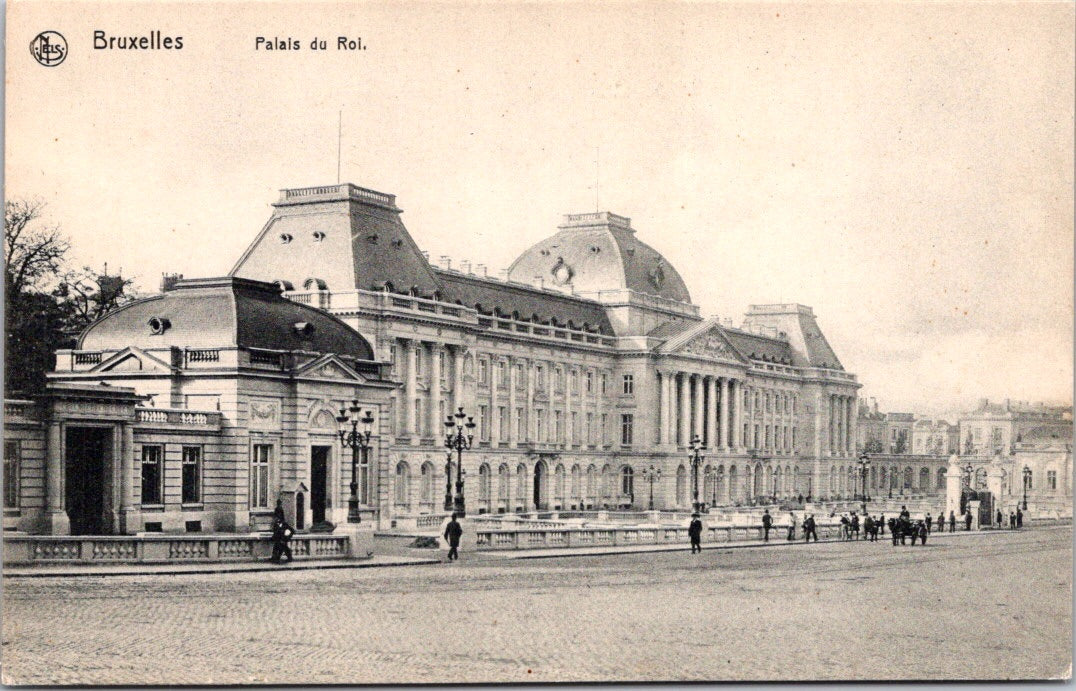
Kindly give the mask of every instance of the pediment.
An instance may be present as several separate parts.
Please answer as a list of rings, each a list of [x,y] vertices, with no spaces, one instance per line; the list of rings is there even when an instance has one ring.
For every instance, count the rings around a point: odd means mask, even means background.
[[[135,372],[171,372],[171,367],[163,361],[136,347],[128,347],[105,360],[91,370],[96,373],[114,372],[112,373]]]
[[[300,368],[295,375],[305,378],[330,379],[335,380],[366,381],[362,376],[334,355],[327,355],[316,359]]]
[[[748,362],[722,332],[721,327],[713,322],[697,330],[689,331],[678,338],[665,343],[660,349],[663,353],[672,354],[688,355],[739,364]]]

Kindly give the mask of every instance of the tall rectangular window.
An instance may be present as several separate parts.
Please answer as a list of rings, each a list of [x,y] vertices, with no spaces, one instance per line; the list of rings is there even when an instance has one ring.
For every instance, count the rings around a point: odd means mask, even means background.
[[[546,441],[546,436],[544,414],[544,410],[538,408],[535,412],[537,441]]]
[[[516,434],[517,440],[524,441],[527,436],[524,427],[524,419],[523,408],[516,408],[515,414]]]
[[[545,388],[545,384],[544,371],[542,365],[535,365],[535,371],[536,387],[540,390]]]
[[[607,394],[607,373],[603,372],[601,375],[600,386],[600,391],[602,395]]]
[[[623,377],[623,391],[622,391],[624,395],[633,395],[634,389],[633,374],[624,374]]]
[[[479,437],[480,441],[489,441],[491,433],[490,418],[490,410],[488,406],[484,405],[479,405]]]
[[[157,505],[162,504],[163,488],[163,447],[159,445],[142,445],[141,475],[141,504]]]
[[[588,394],[593,393],[593,375],[592,371],[588,370],[586,372],[585,379],[586,393]]]
[[[499,429],[498,434],[498,441],[506,441],[509,435],[508,434],[510,423],[508,412],[508,408],[501,406],[498,409],[498,414],[499,418],[498,425]]]
[[[395,344],[391,344],[389,351],[389,359],[391,363],[391,374],[395,377],[398,373],[397,352],[397,348]]]
[[[198,446],[183,446],[182,451],[182,486],[181,501],[185,504],[202,503],[202,449]]]
[[[447,381],[446,354],[442,349],[437,352],[439,364],[439,375],[441,384],[445,385]]]
[[[478,383],[481,385],[488,385],[489,369],[488,361],[484,358],[478,358]]]
[[[574,444],[579,442],[579,433],[577,421],[578,417],[577,413],[574,410],[570,415],[569,442],[570,443]]]
[[[19,504],[19,442],[15,440],[5,440],[4,445],[3,470],[3,508],[17,508]]]
[[[272,444],[253,444],[251,454],[250,483],[250,505],[252,509],[269,509],[269,493],[270,467],[272,456]]]
[[[559,443],[563,442],[562,423],[562,418],[561,411],[554,411],[554,442]]]
[[[498,379],[497,384],[498,388],[506,388],[508,384],[507,367],[506,362],[502,360],[497,362],[497,375]]]
[[[1055,491],[1057,488],[1057,472],[1052,470],[1047,471],[1047,488],[1051,491]]]
[[[605,445],[607,442],[607,433],[608,427],[607,414],[602,414],[600,421],[600,429],[598,433],[598,437],[600,441],[600,444]]]
[[[415,371],[416,379],[421,380],[425,371],[424,362],[426,355],[424,348],[416,347],[415,352]]]
[[[585,438],[587,444],[594,444],[593,429],[593,413],[588,412],[586,415],[586,421]]]
[[[633,414],[621,414],[621,445],[631,446],[633,442]]]

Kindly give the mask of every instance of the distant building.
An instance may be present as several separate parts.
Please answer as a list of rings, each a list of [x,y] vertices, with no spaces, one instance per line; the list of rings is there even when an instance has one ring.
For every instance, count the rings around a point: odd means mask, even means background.
[[[1072,427],[1072,408],[1005,399],[999,403],[993,403],[988,399],[981,399],[975,409],[961,416],[959,423],[961,446],[960,452],[964,455],[990,456],[998,453],[1007,454],[1014,452],[1017,444],[1022,443],[1024,434],[1033,429],[1047,428],[1071,437]]]

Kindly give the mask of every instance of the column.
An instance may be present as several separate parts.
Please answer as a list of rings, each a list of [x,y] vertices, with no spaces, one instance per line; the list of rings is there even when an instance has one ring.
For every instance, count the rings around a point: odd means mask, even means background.
[[[546,382],[546,391],[549,404],[546,413],[545,427],[546,425],[545,437],[549,443],[555,443],[554,432],[555,432],[554,421],[554,411],[557,407],[554,402],[555,382],[556,374],[555,363],[547,361],[546,366],[547,371]]]
[[[723,376],[720,380],[720,446],[723,450],[728,451],[730,446],[729,423],[730,398],[729,387],[729,379]]]
[[[417,354],[414,341],[404,340],[402,345],[406,352],[406,373],[404,402],[405,414],[405,424],[404,435],[414,437],[417,432],[417,421],[415,411],[416,389],[417,380],[416,378]]]
[[[856,419],[857,415],[856,410],[856,399],[854,395],[847,398],[848,412],[847,437],[848,437],[847,445],[850,454],[854,454],[856,449]]]
[[[498,372],[499,356],[491,353],[489,360],[490,416],[490,444],[491,448],[497,448],[500,438],[500,431],[498,411]]]
[[[731,428],[732,447],[737,451],[741,451],[744,449],[742,412],[743,404],[742,381],[735,378],[732,382],[733,386],[730,401],[732,405],[733,421]]]
[[[463,387],[463,366],[465,351],[464,345],[457,345],[452,348],[453,362],[453,415],[460,407],[465,407]],[[475,411],[471,410],[469,414],[474,415]]]
[[[719,447],[718,414],[717,400],[718,386],[716,377],[708,377],[706,381],[708,382],[707,401],[708,399],[707,412],[707,427],[706,444],[712,451],[717,451]],[[714,467],[716,472],[716,464]]]
[[[669,443],[669,419],[671,407],[670,402],[670,376],[668,372],[664,371],[658,371],[657,374],[660,378],[659,387],[659,409],[658,442],[661,446]]]
[[[64,470],[63,455],[63,431],[61,422],[53,420],[49,425],[47,443],[46,475],[47,485],[47,510],[48,530],[50,534],[70,534],[70,528],[68,518],[64,510],[63,481]]]
[[[429,436],[435,439],[440,438],[444,426],[440,408],[442,392],[441,387],[441,344],[431,341],[429,350],[430,356],[430,365],[429,370],[430,378],[428,390],[429,406],[428,416],[429,424]]]
[[[693,421],[693,437],[697,437],[701,440],[703,436],[704,408],[704,381],[701,375],[696,374],[689,375],[694,384]]]
[[[680,390],[677,433],[677,445],[685,448],[688,444],[690,439],[690,382],[687,373],[679,373],[680,385]]]
[[[120,493],[119,512],[121,524],[120,531],[124,534],[133,534],[138,527],[131,524],[130,520],[137,504],[133,494],[133,476],[134,472],[133,463],[134,448],[133,433],[133,424],[126,423],[120,426],[121,441],[120,448],[120,457],[117,461],[120,469]]]
[[[829,420],[828,448],[830,457],[836,455],[836,407],[834,401],[834,397],[831,395],[827,397],[828,404]]]
[[[523,362],[525,368],[526,384],[525,400],[524,407],[526,438],[524,441],[535,441],[537,437],[533,424],[534,417],[535,375],[534,362],[525,359]]]
[[[517,424],[515,418],[515,411],[518,405],[517,394],[518,381],[517,364],[517,360],[513,357],[508,358],[509,385],[508,400],[508,436],[509,446],[514,448],[518,442]]]
[[[565,379],[564,419],[562,422],[562,427],[564,434],[564,438],[565,448],[572,448],[574,430],[571,419],[572,407],[572,376],[574,368],[570,365],[566,364],[564,369]],[[549,475],[552,479],[552,466],[549,469]]]

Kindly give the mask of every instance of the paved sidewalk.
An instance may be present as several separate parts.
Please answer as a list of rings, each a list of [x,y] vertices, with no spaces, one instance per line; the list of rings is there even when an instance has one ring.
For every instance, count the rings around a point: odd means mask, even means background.
[[[23,578],[76,577],[154,575],[213,574],[217,573],[287,571],[323,569],[351,569],[422,565],[440,563],[440,558],[405,557],[390,555],[376,555],[367,559],[302,560],[280,565],[264,561],[250,562],[181,564],[127,564],[103,565],[3,566],[2,577]]]

